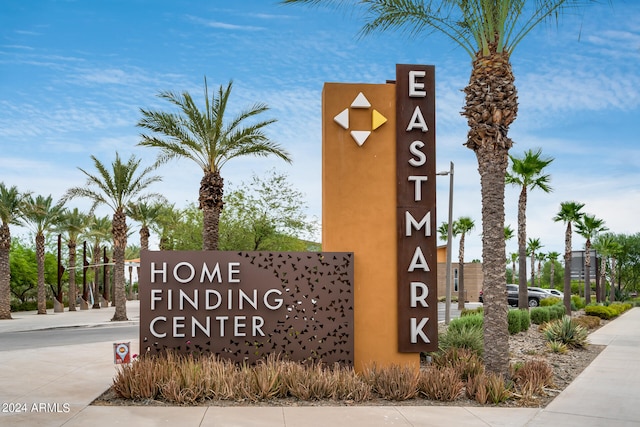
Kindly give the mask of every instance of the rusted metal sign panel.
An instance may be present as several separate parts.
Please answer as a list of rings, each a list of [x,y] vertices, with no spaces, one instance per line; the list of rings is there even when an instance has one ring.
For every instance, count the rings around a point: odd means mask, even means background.
[[[198,251],[147,251],[142,253],[139,285],[140,295],[140,352],[155,354],[171,349],[186,353],[212,353],[239,362],[253,363],[269,354],[276,353],[292,360],[321,360],[327,363],[353,364],[353,318],[353,254],[342,252],[313,253],[309,252],[298,253]]]

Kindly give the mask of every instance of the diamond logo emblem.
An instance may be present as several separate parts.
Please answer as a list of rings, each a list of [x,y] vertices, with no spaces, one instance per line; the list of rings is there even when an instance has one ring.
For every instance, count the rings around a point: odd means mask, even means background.
[[[387,118],[376,109],[372,109],[370,103],[364,94],[361,91],[352,102],[349,108],[346,108],[334,117],[334,121],[342,128],[350,131],[350,134],[354,141],[360,146],[364,144],[373,131],[379,128],[387,122]],[[350,130],[349,126],[350,120],[349,122],[350,109],[371,109],[371,126],[370,130]]]

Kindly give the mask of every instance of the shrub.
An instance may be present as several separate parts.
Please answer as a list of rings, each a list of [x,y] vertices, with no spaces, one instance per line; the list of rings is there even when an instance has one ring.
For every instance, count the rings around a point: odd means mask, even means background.
[[[553,370],[549,364],[544,360],[540,359],[535,359],[527,361],[516,369],[513,370],[512,377],[521,390],[523,396],[525,396],[529,398],[535,394],[541,394],[544,388],[553,386]]]
[[[447,329],[447,332],[455,331],[459,331],[464,328],[474,328],[482,330],[483,326],[483,314],[472,314],[457,318],[451,320]]]
[[[546,323],[550,321],[550,312],[548,307],[535,307],[530,309],[530,318],[532,323],[539,325]]]
[[[469,398],[475,400],[481,404],[491,403],[496,404],[503,402],[509,399],[512,394],[509,386],[505,381],[503,377],[494,373],[484,373],[486,374],[481,374],[467,380],[466,393]]]
[[[608,320],[612,318],[618,316],[614,309],[606,306],[596,305],[590,305],[585,308],[585,314],[592,316],[596,316],[602,319]]]
[[[443,401],[452,401],[458,398],[463,392],[465,384],[461,379],[455,368],[444,366],[432,366],[420,372],[418,390],[428,399]]]
[[[579,325],[568,316],[564,316],[563,318],[552,321],[548,323],[543,332],[547,341],[554,341],[561,342],[570,347],[585,347],[589,344],[588,339],[588,333],[587,329]]]
[[[402,366],[393,364],[388,366],[380,368],[375,365],[365,369],[363,374],[366,382],[370,384],[375,392],[377,392],[384,399],[397,401],[410,399],[415,397],[418,393],[418,389],[420,380],[420,372],[410,366]]]
[[[545,299],[540,300],[540,307],[544,307],[553,306],[553,305],[562,303],[562,300],[558,297],[552,296],[554,297],[543,298]]]
[[[580,325],[588,329],[593,329],[599,327],[601,322],[599,317],[595,316],[588,315],[584,315],[574,319],[575,322]]]
[[[514,310],[509,310],[507,317],[508,323],[508,330],[509,334],[513,335],[519,333],[521,330],[520,317],[519,308]]]
[[[571,298],[571,302],[572,310],[579,310],[585,307],[585,299],[577,295],[572,295]]]
[[[446,333],[439,335],[439,347],[440,351],[446,351],[449,347],[465,348],[482,357],[484,349],[484,345],[483,332],[482,328],[474,327],[464,326],[459,329],[453,328],[454,329],[449,328]],[[468,318],[474,316],[466,316]]]
[[[484,313],[484,308],[483,306],[479,306],[474,309],[466,309],[466,308],[461,311],[461,317],[465,316],[478,315],[483,315]]]
[[[484,372],[484,365],[480,357],[469,349],[463,348],[449,347],[446,351],[437,353],[434,356],[432,365],[440,367],[448,367],[453,368],[461,379],[466,381],[469,378]]]
[[[520,312],[520,327],[521,331],[527,331],[529,328],[531,323],[530,314],[529,310],[519,310]]]
[[[567,345],[561,342],[555,341],[547,341],[546,345],[550,352],[562,354],[567,353],[568,349]]]
[[[608,307],[612,309],[616,312],[616,315],[619,315],[632,308],[632,305],[628,303],[618,302],[620,301],[615,301],[611,303],[610,303]]]
[[[550,320],[554,320],[563,318],[563,317],[566,313],[566,309],[564,305],[553,305],[548,308],[549,310]]]

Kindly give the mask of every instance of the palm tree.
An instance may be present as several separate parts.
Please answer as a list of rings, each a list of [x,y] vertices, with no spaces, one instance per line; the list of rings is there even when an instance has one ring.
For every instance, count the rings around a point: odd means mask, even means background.
[[[76,252],[77,240],[80,235],[86,231],[89,220],[88,216],[77,209],[77,207],[72,210],[66,208],[62,213],[58,227],[59,231],[65,234],[68,250],[69,280],[68,303],[69,311],[76,311],[76,300],[77,296],[76,277]]]
[[[38,272],[37,299],[37,314],[47,314],[46,309],[45,274],[44,273],[45,251],[45,235],[56,227],[59,223],[63,210],[63,202],[54,204],[51,194],[46,197],[39,195],[35,197],[29,196],[25,199],[23,207],[23,217],[26,223],[32,230],[35,234],[37,268]]]
[[[585,204],[572,201],[570,202],[561,202],[560,210],[553,219],[556,222],[563,222],[566,224],[565,239],[565,250],[564,259],[565,263],[564,268],[564,302],[567,314],[571,315],[571,254],[572,246],[571,242],[572,238],[572,224],[579,222],[583,214],[581,211]]]
[[[560,255],[560,253],[554,251],[547,253],[547,259],[551,262],[550,267],[550,283],[549,288],[554,290],[555,286],[555,264],[557,260],[557,259]]]
[[[2,182],[0,182],[0,219],[2,223],[0,225],[0,319],[11,319],[11,296],[10,279],[11,275],[9,258],[11,243],[10,225],[21,225],[20,218],[22,214],[21,208],[24,200],[27,194],[20,193],[16,186],[8,187]]]
[[[553,160],[552,158],[542,158],[542,154],[540,148],[536,151],[530,150],[526,151],[523,158],[518,158],[510,155],[511,163],[511,169],[506,175],[505,179],[506,183],[519,187],[520,191],[518,202],[518,242],[520,269],[524,274],[521,274],[519,280],[519,309],[528,309],[528,297],[526,273],[526,247],[527,243],[526,228],[526,210],[528,191],[538,188],[547,193],[553,190],[549,187],[550,176],[543,173],[544,168],[550,164]],[[532,286],[534,286],[533,275],[533,260],[532,263]]]
[[[607,262],[610,258],[612,261],[610,276],[610,301],[615,301],[615,261],[612,260],[619,254],[621,246],[613,234],[608,233],[598,237],[594,243],[593,246],[600,255],[601,259],[600,278],[600,288],[597,293],[598,302],[604,302],[606,299],[606,278]]]
[[[157,203],[151,204],[145,201],[143,201],[138,203],[129,205],[127,209],[127,214],[135,221],[140,222],[140,250],[149,250],[149,241],[150,233],[149,229],[150,225],[156,222],[161,215],[164,205]]]
[[[284,3],[299,3],[341,6],[350,4],[363,8],[367,22],[361,31],[365,35],[376,31],[403,30],[413,35],[422,33],[441,32],[467,52],[473,62],[469,83],[464,90],[466,98],[462,113],[470,127],[465,145],[476,153],[481,182],[482,208],[484,320],[485,363],[487,369],[506,377],[508,373],[509,356],[508,351],[507,308],[504,303],[505,291],[505,243],[503,239],[505,178],[508,161],[508,152],[514,143],[508,136],[509,127],[516,118],[518,108],[516,87],[510,59],[515,47],[539,24],[548,20],[557,20],[565,9],[589,3],[589,0],[548,0],[532,3],[521,0],[470,0],[464,1],[438,0],[358,0],[351,2],[340,0],[283,0]]]
[[[94,278],[93,283],[92,290],[94,302],[92,308],[100,309],[99,277],[99,273],[101,262],[101,248],[104,243],[110,242],[112,239],[112,221],[108,216],[100,217],[94,217],[91,220],[89,225],[88,236],[93,242],[91,253],[91,257],[93,265]],[[107,283],[103,283],[104,288],[104,294],[108,296],[109,294],[107,287]]]
[[[85,197],[91,199],[93,203],[92,210],[99,205],[106,205],[113,210],[112,228],[113,242],[113,254],[115,265],[114,280],[116,309],[112,321],[123,321],[128,320],[126,313],[124,258],[127,241],[126,206],[133,201],[156,197],[160,199],[160,195],[153,193],[142,194],[150,185],[161,180],[160,176],[150,176],[151,172],[157,167],[157,163],[138,172],[141,160],[132,155],[126,163],[122,161],[117,151],[115,159],[111,164],[112,170],[107,169],[105,165],[94,156],[91,156],[98,174],[91,174],[83,169],[79,168],[87,177],[86,185],[82,187],[74,187],[67,190],[65,198]]]
[[[541,287],[542,283],[541,282],[542,264],[546,259],[546,254],[544,253],[537,253],[536,257],[538,261],[537,278],[538,282],[538,287]]]
[[[586,257],[585,262],[586,271],[585,278],[585,303],[588,304],[591,302],[590,295],[591,297],[591,285],[590,280],[591,276],[590,272],[591,262],[591,239],[595,237],[598,233],[609,230],[604,224],[604,220],[597,218],[593,215],[588,214],[584,214],[580,221],[576,225],[576,230],[582,237],[586,239],[585,246]]]
[[[543,247],[543,246],[538,238],[534,239],[529,237],[527,244],[526,253],[530,256],[531,260],[531,286],[535,286],[535,276],[536,268],[535,270],[536,251]],[[528,309],[528,296],[525,296],[525,302],[527,302],[526,307],[522,307],[522,305],[520,302],[520,294],[519,297],[519,308],[524,309]]]
[[[459,266],[458,289],[458,309],[463,310],[465,307],[464,274],[464,250],[466,234],[475,227],[474,221],[469,217],[460,217],[454,223],[453,228],[455,236],[460,235],[459,248]]]
[[[245,125],[247,121],[268,110],[267,104],[257,103],[240,113],[230,121],[226,122],[224,117],[232,87],[232,81],[226,87],[220,86],[217,93],[209,99],[207,82],[205,77],[204,91],[205,99],[205,111],[199,110],[189,93],[160,92],[159,97],[168,101],[179,108],[180,114],[141,109],[143,118],[138,122],[138,126],[166,136],[166,140],[160,137],[141,134],[142,140],[139,145],[160,149],[159,160],[164,162],[174,158],[186,158],[195,162],[204,172],[199,191],[199,207],[203,212],[203,250],[218,250],[219,219],[223,206],[223,179],[220,173],[221,168],[231,159],[244,156],[263,156],[274,155],[290,163],[289,154],[276,143],[270,140],[264,132],[264,128],[276,120],[271,119]]]
[[[504,237],[505,241],[507,241],[511,240],[514,236],[514,231],[511,227],[510,225],[506,225],[505,227],[504,225]]]
[[[160,236],[159,247],[160,250],[171,250],[175,249],[175,240],[174,236],[177,229],[183,221],[184,217],[183,213],[180,209],[176,209],[174,204],[170,204],[166,205],[163,205],[155,222],[150,225]]]
[[[512,280],[515,281],[516,273],[516,261],[518,260],[519,254],[516,252],[512,252],[507,260],[507,262],[511,262],[512,266]]]
[[[445,242],[448,240],[448,222],[442,222],[440,226],[438,227],[437,232],[440,239],[441,240]]]

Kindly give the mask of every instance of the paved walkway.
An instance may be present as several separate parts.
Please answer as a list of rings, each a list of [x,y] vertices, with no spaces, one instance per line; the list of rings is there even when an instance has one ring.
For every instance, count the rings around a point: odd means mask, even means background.
[[[90,406],[91,402],[110,386],[115,371],[112,342],[106,342],[25,350],[0,350],[0,426],[7,426],[166,426],[254,426],[281,427],[348,426],[352,427],[369,426],[581,426],[640,426],[640,406],[637,401],[640,390],[640,308],[635,308],[590,335],[590,342],[608,346],[580,376],[545,408],[507,408],[428,406],[293,407],[118,407]],[[16,314],[14,320],[0,321],[0,332],[20,331],[85,325],[90,326],[109,323],[114,308],[61,313],[39,316],[32,312]],[[137,302],[130,302],[127,309],[131,321],[135,323],[139,312]],[[131,341],[133,350],[138,348],[137,338],[124,336],[122,341]]]

